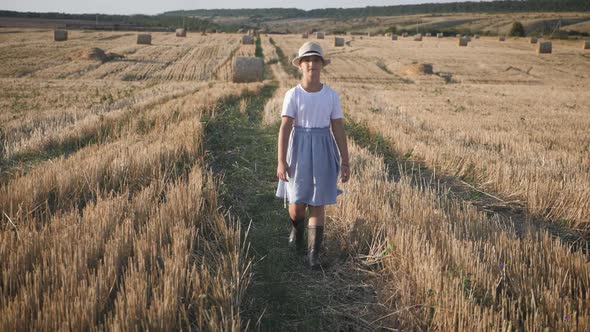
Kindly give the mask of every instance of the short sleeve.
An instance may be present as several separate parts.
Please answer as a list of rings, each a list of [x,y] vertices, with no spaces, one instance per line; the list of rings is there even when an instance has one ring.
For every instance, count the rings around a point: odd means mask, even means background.
[[[283,116],[287,116],[292,118],[296,118],[297,112],[297,107],[295,98],[294,89],[292,89],[286,92],[283,102],[283,104],[281,113],[281,117]]]
[[[343,118],[343,115],[341,107],[340,100],[339,96],[337,92],[333,92],[333,105],[331,114],[330,118],[333,119],[338,119]]]

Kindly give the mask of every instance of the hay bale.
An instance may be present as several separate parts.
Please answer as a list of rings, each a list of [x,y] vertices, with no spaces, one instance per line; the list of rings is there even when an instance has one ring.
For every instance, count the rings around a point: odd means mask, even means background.
[[[474,38],[475,36],[475,39],[479,39],[480,37],[480,35],[479,34],[475,34]]]
[[[264,73],[264,63],[262,58],[256,57],[236,57],[233,64],[233,76],[232,81],[236,83],[251,82],[262,81]]]
[[[536,37],[532,37],[529,39],[529,43],[531,44],[535,44],[539,41],[538,40]]]
[[[150,45],[151,43],[152,38],[151,34],[138,34],[137,37],[137,44],[143,44]]]
[[[424,63],[415,63],[410,65],[406,66],[404,72],[409,75],[432,75],[433,73],[433,68],[432,64]]]
[[[406,38],[407,36],[408,38],[408,33],[407,32],[403,32],[402,35],[402,37]]]
[[[54,41],[67,41],[68,39],[68,34],[67,30],[54,30]]]
[[[178,28],[180,29],[176,29],[176,37],[186,37],[186,30],[182,28]]]
[[[582,45],[584,50],[586,50],[590,49],[590,41],[584,41]]]
[[[422,35],[420,34],[416,34],[418,35],[415,35],[413,40],[416,41],[422,41]]]
[[[398,36],[394,34],[391,36],[391,40],[398,40]]]
[[[470,39],[463,37],[465,38],[460,38],[458,44],[460,47],[464,47],[468,46],[469,40]]]
[[[302,33],[302,37],[303,39],[307,39],[308,37],[308,33],[306,32],[304,33]]]
[[[120,54],[114,53],[108,52],[110,53],[105,53],[102,49],[94,47],[82,50],[77,53],[77,58],[81,60],[88,60],[104,62],[110,61],[116,59],[121,59],[126,57]]]
[[[442,33],[437,33],[437,38],[443,38],[444,36],[444,34]]]
[[[539,42],[537,48],[537,54],[548,54],[552,53],[552,45],[551,41],[547,41],[543,42]]]
[[[335,47],[340,47],[344,46],[344,39],[345,38],[335,37],[334,44]]]
[[[255,43],[254,38],[252,35],[243,35],[241,41],[243,45],[253,45]]]
[[[500,41],[498,42],[504,42],[505,41],[505,37],[503,36],[499,36],[498,40]]]
[[[109,58],[105,52],[102,49],[94,47],[95,48],[91,48],[83,50],[78,53],[78,58],[82,60],[92,60],[96,61],[105,62],[109,60]]]
[[[425,37],[430,37],[433,35],[431,33],[427,33],[426,32]]]
[[[316,34],[315,34],[317,39],[324,39],[325,35],[323,32],[316,32]]]

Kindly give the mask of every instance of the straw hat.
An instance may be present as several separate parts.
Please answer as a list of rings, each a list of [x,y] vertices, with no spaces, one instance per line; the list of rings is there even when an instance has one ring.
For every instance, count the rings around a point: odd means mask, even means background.
[[[300,61],[303,57],[316,55],[322,58],[324,66],[326,66],[330,63],[329,59],[324,58],[324,54],[321,46],[317,43],[311,41],[305,43],[300,47],[298,52],[298,56],[292,60],[292,64],[297,67],[298,67]]]

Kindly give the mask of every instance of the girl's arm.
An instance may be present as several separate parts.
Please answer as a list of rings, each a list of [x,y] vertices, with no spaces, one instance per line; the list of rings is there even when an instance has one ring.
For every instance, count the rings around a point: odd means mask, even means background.
[[[283,116],[281,122],[279,133],[278,142],[278,158],[277,177],[284,181],[288,181],[288,171],[287,156],[288,142],[293,126],[293,118],[287,116]]]
[[[340,119],[331,119],[331,125],[332,131],[338,148],[340,153],[341,161],[341,178],[343,183],[347,182],[350,176],[349,156],[347,144],[347,140],[346,135],[344,130],[343,119],[339,118]]]

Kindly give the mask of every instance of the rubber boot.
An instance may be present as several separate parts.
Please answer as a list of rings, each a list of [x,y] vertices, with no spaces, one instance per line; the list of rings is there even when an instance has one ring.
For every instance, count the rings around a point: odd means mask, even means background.
[[[323,235],[324,227],[322,226],[313,226],[308,228],[308,254],[309,264],[311,268],[315,270],[320,269],[321,265],[319,257],[320,252],[323,239]]]
[[[288,243],[291,248],[302,249],[303,245],[303,240],[305,224],[305,219],[300,219],[294,220],[290,218],[289,219],[292,225]]]

